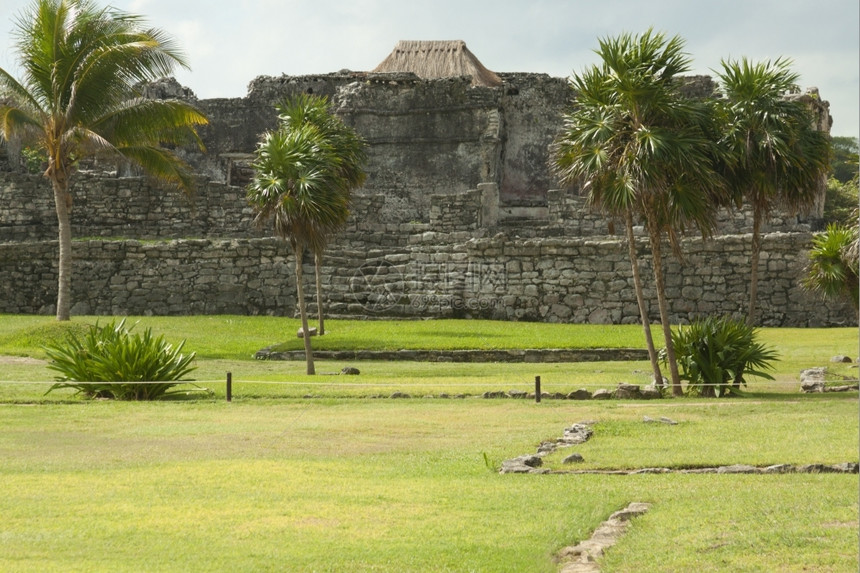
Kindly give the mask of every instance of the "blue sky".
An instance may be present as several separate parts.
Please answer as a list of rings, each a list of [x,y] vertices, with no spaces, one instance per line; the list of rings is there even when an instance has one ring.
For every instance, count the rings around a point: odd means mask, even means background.
[[[112,6],[144,15],[152,25],[171,32],[185,51],[193,71],[176,73],[178,80],[202,98],[245,96],[248,83],[258,75],[301,75],[333,72],[341,69],[370,70],[386,57],[398,40],[464,40],[486,67],[498,72],[540,72],[563,78],[597,60],[592,51],[598,38],[625,32],[640,33],[649,27],[684,38],[696,73],[709,74],[725,58],[749,57],[758,60],[784,56],[793,59],[803,87],[818,86],[824,99],[830,101],[834,135],[860,135],[860,2],[856,0],[617,0],[435,0],[431,2],[405,2],[401,0],[317,0],[313,2],[290,0],[113,0]],[[29,4],[29,0],[3,0],[0,6],[0,67],[14,71],[14,53],[10,33],[13,17]]]

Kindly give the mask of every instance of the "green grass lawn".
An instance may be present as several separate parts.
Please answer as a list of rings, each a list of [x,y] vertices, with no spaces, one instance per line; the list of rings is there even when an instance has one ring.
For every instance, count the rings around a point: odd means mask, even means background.
[[[632,501],[651,502],[652,507],[602,560],[603,571],[856,571],[858,563],[857,475],[501,475],[492,470],[505,459],[534,451],[542,440],[558,437],[570,423],[594,419],[595,437],[573,450],[585,456],[581,468],[676,467],[729,464],[836,463],[858,460],[858,394],[801,395],[796,372],[808,366],[828,365],[847,376],[858,370],[827,363],[832,354],[856,355],[857,330],[764,329],[761,337],[783,354],[774,382],[753,381],[743,398],[597,402],[460,399],[378,400],[364,396],[405,390],[415,395],[529,388],[538,374],[549,391],[647,381],[648,363],[531,364],[357,363],[361,376],[303,375],[303,364],[250,360],[253,351],[295,334],[297,322],[279,318],[213,317],[144,318],[141,323],[199,353],[197,379],[215,391],[210,398],[141,403],[82,400],[65,391],[42,396],[51,377],[38,346],[58,331],[49,318],[0,315],[0,354],[32,357],[0,363],[0,481],[0,571],[556,571],[552,556],[563,547],[587,538],[602,520]],[[465,344],[493,337],[482,330],[502,324],[511,331],[498,336],[517,346],[545,332],[551,346],[590,330],[587,339],[631,340],[618,346],[640,346],[641,328],[608,328],[466,322]],[[354,339],[390,328],[382,323],[356,323]],[[222,379],[228,369],[235,374],[234,402],[226,404]],[[457,320],[412,324],[436,333],[456,328]],[[673,418],[679,425],[644,424],[643,416]],[[345,363],[320,361],[317,372],[337,372]],[[338,321],[331,321],[331,340],[348,329]],[[561,452],[546,459],[549,466],[559,466]],[[401,333],[402,340],[422,340],[418,333]]]
[[[327,335],[313,339],[314,348],[322,350],[478,349],[565,348],[645,348],[641,325],[626,325],[610,328],[600,325],[571,325],[536,323],[516,323],[482,320],[375,321],[346,320],[327,320],[326,325]],[[171,339],[187,339],[188,348],[196,351],[201,358],[247,359],[264,347],[275,346],[280,350],[303,350],[303,342],[295,336],[301,322],[297,319],[266,317],[224,316],[190,316],[186,317],[128,317],[127,326],[138,324],[137,329],[149,327],[155,332],[168,334]],[[57,323],[50,318],[26,315],[0,315],[0,354],[31,355],[42,356],[39,345],[62,334],[70,325]],[[110,320],[105,317],[74,317],[72,326]],[[656,325],[653,330],[655,337],[660,334]]]

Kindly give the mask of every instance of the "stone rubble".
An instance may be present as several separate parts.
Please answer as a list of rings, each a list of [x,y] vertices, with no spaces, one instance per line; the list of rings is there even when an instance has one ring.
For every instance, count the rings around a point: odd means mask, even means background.
[[[828,371],[827,367],[815,367],[800,371],[801,392],[808,393],[843,392],[860,389],[860,383],[854,383],[835,386],[826,384]],[[851,378],[841,377],[845,380],[852,380]]]

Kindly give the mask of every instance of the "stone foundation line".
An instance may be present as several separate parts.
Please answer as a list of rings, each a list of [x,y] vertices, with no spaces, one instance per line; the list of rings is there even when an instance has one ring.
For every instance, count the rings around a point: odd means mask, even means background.
[[[836,464],[806,464],[802,465],[784,464],[776,464],[763,467],[741,464],[725,466],[697,468],[677,468],[655,467],[624,470],[553,470],[542,467],[542,457],[561,448],[566,448],[586,442],[592,437],[594,421],[583,421],[566,428],[562,436],[558,438],[541,442],[536,453],[523,455],[504,461],[499,471],[502,474],[578,474],[623,475],[662,474],[676,473],[685,474],[779,474],[802,473],[830,473],[853,474],[860,473],[860,465],[856,462],[847,462]],[[677,425],[677,421],[664,417],[656,419],[645,416],[642,422]],[[566,457],[562,462],[566,465],[585,461],[580,454],[575,453]]]
[[[652,504],[637,502],[633,502],[623,509],[615,512],[594,531],[589,539],[583,541],[574,546],[569,546],[561,550],[555,560],[563,565],[559,573],[590,573],[599,572],[599,567],[595,560],[601,557],[608,548],[612,547],[629,528],[631,519],[647,512]]]
[[[422,361],[433,362],[486,363],[500,362],[511,363],[531,362],[536,363],[620,361],[640,361],[648,359],[647,350],[632,348],[592,348],[588,349],[517,349],[495,350],[405,350],[379,351],[359,350],[337,351],[315,350],[313,356],[328,360]],[[278,352],[265,347],[253,355],[256,360],[274,360],[301,361],[305,360],[304,350]]]

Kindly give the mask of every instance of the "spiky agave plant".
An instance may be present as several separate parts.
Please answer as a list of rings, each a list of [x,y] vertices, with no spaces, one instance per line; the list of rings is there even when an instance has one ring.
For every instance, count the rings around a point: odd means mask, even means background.
[[[126,328],[124,319],[117,324],[113,321],[105,325],[93,325],[83,336],[70,331],[63,340],[47,345],[45,349],[50,361],[48,368],[61,373],[46,394],[56,389],[71,388],[88,397],[102,397],[123,400],[152,400],[179,393],[174,389],[196,367],[192,365],[196,353],[182,354],[184,340],[175,347],[164,340],[163,336],[154,336],[148,327],[142,334],[131,334],[132,327]]]
[[[756,329],[744,321],[727,317],[708,316],[693,321],[690,325],[679,328],[672,335],[682,379],[687,382],[687,391],[707,397],[725,396],[738,390],[742,384],[746,385],[746,377],[751,375],[773,380],[772,376],[767,372],[778,357],[776,351],[758,342]]]

